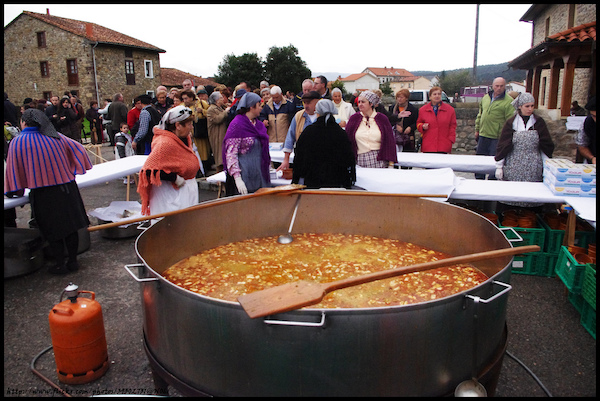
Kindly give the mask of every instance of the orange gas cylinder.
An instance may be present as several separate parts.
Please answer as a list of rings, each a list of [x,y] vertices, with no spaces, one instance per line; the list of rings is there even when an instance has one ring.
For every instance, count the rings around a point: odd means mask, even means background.
[[[90,291],[77,291],[78,287],[70,283],[63,292],[68,298],[53,307],[49,314],[50,330],[58,377],[61,382],[69,384],[84,384],[99,378],[105,373],[109,366],[101,305],[95,299],[95,293]],[[81,293],[91,293],[91,299],[77,296]]]

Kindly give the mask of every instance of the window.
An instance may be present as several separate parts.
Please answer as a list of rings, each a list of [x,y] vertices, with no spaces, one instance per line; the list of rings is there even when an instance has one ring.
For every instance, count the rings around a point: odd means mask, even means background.
[[[72,85],[75,86],[79,84],[78,81],[78,75],[77,60],[75,59],[67,59],[67,69],[68,85]]]
[[[155,96],[155,94],[153,90],[147,90],[146,93],[148,95],[152,98],[156,97]]]
[[[127,85],[135,85],[134,63],[132,60],[131,60],[125,60],[125,64],[126,82]]]
[[[50,100],[52,96],[52,92],[50,91],[44,91],[43,94],[43,98],[49,101]]]
[[[544,38],[548,37],[550,34],[550,17],[547,17],[545,21],[545,33]]]
[[[37,38],[38,48],[45,48],[46,46],[46,39],[45,32],[43,31],[41,32],[37,32]]]
[[[45,78],[49,77],[48,61],[41,61],[40,63],[40,67],[41,77]]]
[[[547,81],[547,77],[543,77],[542,79],[542,83],[541,87],[542,91],[541,101],[541,105],[545,105],[546,89]]]
[[[153,78],[153,64],[152,60],[144,60],[145,73],[145,77],[148,78]]]
[[[133,58],[133,53],[132,49],[125,49],[125,57],[128,58]]]

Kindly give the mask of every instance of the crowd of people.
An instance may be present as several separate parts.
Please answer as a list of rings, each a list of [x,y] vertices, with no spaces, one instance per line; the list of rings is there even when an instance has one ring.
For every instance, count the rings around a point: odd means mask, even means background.
[[[82,144],[82,133],[88,133],[92,144],[111,143],[117,159],[134,155],[147,155],[138,184],[143,214],[148,215],[186,208],[198,203],[197,178],[211,171],[226,172],[226,195],[248,194],[269,185],[273,168],[282,173],[293,167],[292,182],[303,184],[310,188],[353,188],[356,180],[356,168],[397,168],[397,152],[451,153],[456,137],[457,120],[454,107],[442,101],[442,88],[435,86],[429,90],[430,101],[419,109],[409,102],[410,92],[404,88],[395,94],[395,103],[387,109],[381,103],[381,90],[366,90],[345,101],[339,88],[330,89],[324,76],[302,81],[301,90],[298,95],[262,80],[256,89],[243,81],[233,89],[223,85],[194,87],[189,78],[182,82],[182,89],[158,86],[154,98],[146,94],[138,95],[128,107],[121,92],[105,100],[102,108],[93,100],[86,112],[76,93],[65,92],[62,98],[53,95],[49,101],[26,99],[20,111],[5,97],[5,195],[20,195],[26,187],[31,190],[32,209],[43,235],[52,243],[57,262],[49,271],[60,274],[76,270],[74,231],[89,224],[74,180],[75,174],[82,174],[92,166]],[[534,113],[535,98],[527,92],[515,97],[506,92],[504,78],[494,79],[491,91],[482,98],[475,124],[476,154],[495,157],[497,169],[488,179],[519,181],[542,181],[543,159],[552,157],[554,144],[545,121]],[[594,97],[585,107],[589,115],[576,138],[579,152],[589,163],[596,163],[595,102]],[[56,218],[47,218],[53,212],[46,206],[57,201],[64,205],[55,215],[74,222],[55,231]],[[269,143],[282,143],[283,162],[278,165],[272,163],[269,154]],[[16,126],[23,131],[8,144],[7,130]],[[506,204],[505,207],[539,207],[534,204]],[[23,158],[40,160],[32,165],[23,164]],[[29,144],[26,150],[16,148],[18,143]],[[48,171],[64,171],[53,178]],[[575,104],[573,113],[580,113],[579,106]],[[64,263],[63,248],[69,252]],[[476,179],[486,179],[485,175],[476,174]]]

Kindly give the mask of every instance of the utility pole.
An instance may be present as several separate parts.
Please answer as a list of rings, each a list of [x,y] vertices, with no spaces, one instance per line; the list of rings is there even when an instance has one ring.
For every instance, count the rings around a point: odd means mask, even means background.
[[[472,72],[474,83],[475,85],[477,82],[477,58],[478,42],[478,38],[479,16],[479,12],[480,4],[476,4],[476,20],[475,33],[474,54],[473,68]]]

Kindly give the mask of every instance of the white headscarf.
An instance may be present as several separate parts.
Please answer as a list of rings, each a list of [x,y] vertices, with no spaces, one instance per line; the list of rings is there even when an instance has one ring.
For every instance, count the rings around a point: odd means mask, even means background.
[[[184,106],[180,105],[170,109],[166,111],[160,122],[158,126],[159,129],[166,129],[166,124],[173,124],[184,120],[190,117],[193,113],[191,109]]]

